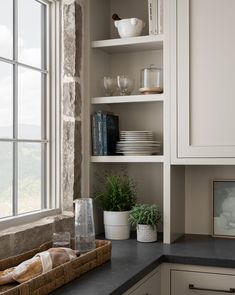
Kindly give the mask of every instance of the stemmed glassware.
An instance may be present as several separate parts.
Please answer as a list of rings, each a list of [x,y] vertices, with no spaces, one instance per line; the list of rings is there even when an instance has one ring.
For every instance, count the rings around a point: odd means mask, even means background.
[[[135,80],[128,77],[129,76],[122,75],[118,75],[116,78],[105,76],[102,81],[105,95],[106,96],[120,95],[121,96],[130,95],[134,89],[135,81]]]
[[[119,95],[123,96],[126,95],[130,95],[132,92],[134,88],[134,79],[132,79],[126,76],[122,75],[118,75],[117,78],[117,82],[119,93]]]
[[[105,76],[103,79],[103,87],[105,92],[105,96],[113,96],[116,91],[117,87],[117,83],[116,78]]]

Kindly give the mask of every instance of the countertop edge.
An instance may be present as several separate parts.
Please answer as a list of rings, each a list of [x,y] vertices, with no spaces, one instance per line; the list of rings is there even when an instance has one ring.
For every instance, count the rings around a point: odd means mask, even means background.
[[[121,285],[115,290],[111,293],[109,294],[112,295],[119,295],[122,293],[127,291],[142,279],[157,267],[161,265],[164,261],[163,260],[163,256],[165,255],[163,255],[161,256],[150,264],[144,268],[130,279],[125,282]]]

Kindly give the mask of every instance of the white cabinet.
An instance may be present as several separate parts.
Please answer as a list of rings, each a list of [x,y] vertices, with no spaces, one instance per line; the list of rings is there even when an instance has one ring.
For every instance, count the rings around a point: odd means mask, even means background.
[[[125,295],[160,295],[161,293],[161,277],[160,268],[158,268],[144,278],[124,294]]]
[[[224,293],[235,293],[235,276],[231,275],[217,274],[200,272],[173,270],[171,273],[171,295],[180,295],[178,294],[190,295],[195,292],[198,295],[214,295],[219,293],[223,294]]]
[[[175,0],[173,5],[177,13],[175,37],[177,35],[176,56],[175,81],[177,81],[175,86],[176,100],[175,111],[177,114],[175,117],[173,128],[177,125],[175,151],[176,158],[230,158],[235,157],[235,125],[234,121],[235,99],[234,93],[235,77],[235,0]]]
[[[235,270],[233,269],[213,267],[199,266],[188,265],[172,264],[163,264],[162,267],[162,295],[190,295],[194,294],[201,295],[212,295],[223,294],[228,293],[235,294]]]

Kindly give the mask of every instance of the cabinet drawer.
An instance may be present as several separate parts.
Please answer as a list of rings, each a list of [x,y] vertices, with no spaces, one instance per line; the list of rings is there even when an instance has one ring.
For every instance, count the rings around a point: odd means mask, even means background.
[[[160,272],[158,272],[146,279],[147,278],[145,278],[138,283],[129,290],[123,295],[160,295],[161,285],[161,279]]]
[[[226,294],[231,293],[235,294],[235,276],[233,275],[218,274],[202,272],[187,271],[175,270],[171,270],[171,295],[193,295],[191,294],[200,295],[211,295]]]

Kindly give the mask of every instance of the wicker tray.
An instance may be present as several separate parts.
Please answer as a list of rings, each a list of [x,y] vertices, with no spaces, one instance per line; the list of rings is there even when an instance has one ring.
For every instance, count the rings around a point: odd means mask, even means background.
[[[51,292],[65,284],[79,277],[83,274],[94,268],[99,266],[111,259],[111,250],[112,246],[110,241],[96,240],[96,249],[85,254],[71,261],[61,265],[44,274],[40,275],[33,279],[21,284],[9,284],[4,286],[0,286],[0,295],[42,295],[47,294]],[[52,246],[52,241],[44,244],[40,247],[32,250],[23,254],[5,259],[0,261],[0,270],[2,270],[15,266],[24,261],[33,257],[36,253],[44,251],[48,249]]]

